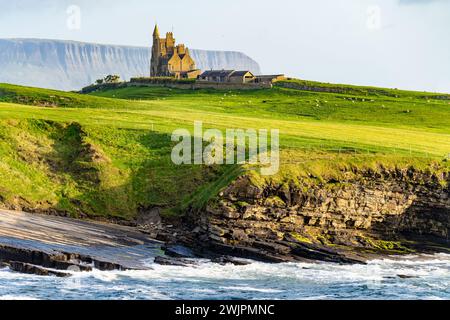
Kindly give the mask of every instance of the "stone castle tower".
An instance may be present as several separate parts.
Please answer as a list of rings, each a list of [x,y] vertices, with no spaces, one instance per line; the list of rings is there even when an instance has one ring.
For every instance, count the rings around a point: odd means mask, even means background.
[[[175,40],[172,32],[168,32],[165,39],[160,37],[158,26],[156,24],[153,34],[153,43],[151,63],[151,68],[150,77],[174,77],[179,79],[186,78],[196,78],[200,74],[200,70],[196,69],[196,64],[194,60],[190,55],[189,49],[182,44],[175,45]]]

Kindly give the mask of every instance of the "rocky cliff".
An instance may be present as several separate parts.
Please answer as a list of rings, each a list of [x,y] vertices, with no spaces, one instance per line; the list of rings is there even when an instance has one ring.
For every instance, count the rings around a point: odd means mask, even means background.
[[[361,262],[374,255],[410,253],[441,249],[445,251],[449,251],[450,207],[450,194],[445,182],[450,180],[449,172],[438,175],[407,169],[397,170],[349,172],[349,178],[341,181],[327,181],[323,182],[299,181],[289,183],[258,186],[247,177],[242,177],[223,191],[218,199],[210,203],[206,210],[192,215],[195,224],[200,226],[198,233],[199,243],[210,249],[228,254],[277,262],[307,259],[337,262]]]
[[[0,82],[64,90],[78,90],[109,74],[119,74],[122,78],[127,80],[132,77],[148,75],[150,67],[150,48],[94,44],[70,41],[26,39],[0,39]],[[212,69],[246,69],[258,74],[260,73],[259,65],[253,60],[244,54],[239,52],[192,50],[192,55],[197,62],[197,67],[203,70]]]

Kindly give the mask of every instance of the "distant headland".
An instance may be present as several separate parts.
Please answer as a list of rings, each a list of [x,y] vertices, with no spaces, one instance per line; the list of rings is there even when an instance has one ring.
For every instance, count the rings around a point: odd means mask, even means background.
[[[113,74],[118,74],[123,79],[129,79],[133,77],[149,76],[151,50],[150,46],[137,47],[45,39],[0,39],[0,82],[62,90],[78,90],[92,83],[97,79]],[[261,74],[261,69],[258,63],[243,53],[232,51],[220,51],[198,50],[191,49],[190,53],[198,68],[205,70],[222,68],[239,70],[247,69],[256,74]]]

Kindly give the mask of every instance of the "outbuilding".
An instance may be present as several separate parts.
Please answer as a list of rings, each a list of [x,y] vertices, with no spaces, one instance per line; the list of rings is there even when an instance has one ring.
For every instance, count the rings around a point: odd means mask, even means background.
[[[279,75],[259,75],[255,77],[255,83],[272,83],[277,81],[286,80],[286,79],[285,75],[281,74],[277,74]]]
[[[226,83],[239,83],[237,84],[253,83],[256,77],[249,71],[222,70],[210,70],[202,73],[198,78],[199,81],[209,82]]]
[[[198,79],[199,81],[212,82],[229,82],[229,79],[230,75],[235,71],[233,70],[211,70],[203,72]]]
[[[234,83],[250,83],[254,82],[255,78],[255,76],[249,71],[234,71],[229,77],[229,82]]]

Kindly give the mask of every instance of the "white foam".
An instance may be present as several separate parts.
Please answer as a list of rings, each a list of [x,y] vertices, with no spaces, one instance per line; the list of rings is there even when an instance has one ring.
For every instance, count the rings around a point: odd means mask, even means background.
[[[220,287],[220,289],[230,290],[235,291],[243,291],[252,292],[271,293],[279,293],[283,292],[283,290],[279,290],[269,289],[258,288],[247,286],[231,286],[229,287]]]
[[[305,299],[376,298],[411,299],[450,299],[450,255],[440,254],[397,257],[370,261],[367,265],[342,265],[326,263],[294,263],[270,264],[255,262],[245,266],[221,265],[202,261],[196,266],[186,267],[151,265],[152,270],[98,271],[74,273],[71,278],[48,278],[14,273],[6,269],[0,270],[0,296],[10,298],[27,299],[30,285],[38,289],[32,293],[39,298],[48,298],[48,294],[55,299],[67,297],[80,298],[150,299],[234,298],[251,299],[282,298]]]
[[[0,296],[0,300],[19,300],[23,301],[28,300],[40,300],[33,297],[18,295],[2,295],[4,296]]]

